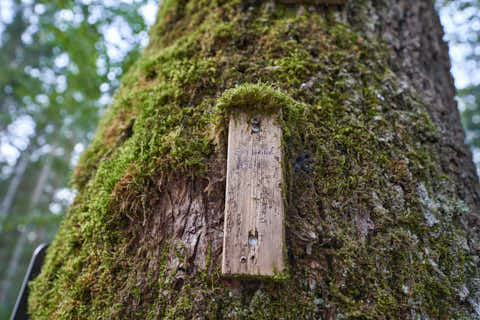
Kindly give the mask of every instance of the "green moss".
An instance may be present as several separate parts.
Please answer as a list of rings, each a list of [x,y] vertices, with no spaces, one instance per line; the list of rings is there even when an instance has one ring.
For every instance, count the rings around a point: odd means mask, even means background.
[[[38,319],[158,319],[206,318],[211,319],[315,319],[327,314],[346,319],[400,319],[412,311],[435,318],[442,316],[461,319],[465,311],[457,293],[473,269],[470,253],[456,240],[466,238],[458,221],[467,208],[458,200],[437,158],[439,136],[419,97],[404,89],[390,69],[385,47],[368,39],[320,12],[305,11],[304,16],[295,16],[297,7],[278,4],[274,9],[241,1],[166,1],[151,34],[151,42],[143,56],[123,79],[123,85],[106,115],[92,144],[82,156],[73,180],[79,193],[49,251],[41,275],[33,284],[30,305],[33,318]],[[237,111],[276,114],[283,130],[287,255],[290,266],[287,276],[282,274],[273,278],[282,281],[234,280],[221,278],[217,266],[219,251],[210,249],[204,267],[189,265],[182,241],[166,231],[153,240],[142,232],[160,214],[156,206],[177,176],[188,176],[194,181],[220,174],[214,164],[225,159],[227,118]]]
[[[256,113],[267,114],[278,113],[283,108],[295,108],[300,104],[294,101],[293,99],[281,91],[265,84],[254,84],[246,83],[226,91],[222,95],[218,100],[217,107],[222,114],[229,115],[234,111],[239,111]]]

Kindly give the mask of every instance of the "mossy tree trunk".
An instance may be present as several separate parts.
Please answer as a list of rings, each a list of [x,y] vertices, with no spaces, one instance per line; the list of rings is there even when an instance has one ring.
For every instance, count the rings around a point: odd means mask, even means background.
[[[432,1],[405,0],[349,1],[343,6],[324,6],[315,1],[263,1],[229,0],[205,1],[165,0],[152,31],[150,44],[134,68],[128,73],[93,142],[81,158],[73,179],[79,193],[50,250],[40,277],[34,282],[29,306],[34,319],[474,319],[479,317],[478,240],[477,236],[479,199],[477,177],[464,139],[455,102],[447,48]],[[278,112],[283,132],[285,181],[286,239],[289,271],[287,279],[227,279],[220,276],[224,214],[227,129],[230,111],[240,108],[247,112]]]

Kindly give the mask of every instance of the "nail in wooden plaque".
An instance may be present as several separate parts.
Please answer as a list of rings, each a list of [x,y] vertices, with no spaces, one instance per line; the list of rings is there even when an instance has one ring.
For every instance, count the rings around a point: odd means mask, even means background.
[[[285,269],[284,256],[284,207],[282,189],[283,180],[282,161],[283,155],[281,145],[282,131],[274,115],[261,115],[252,117],[242,113],[237,116],[230,118],[228,144],[225,216],[222,270],[223,275],[237,275],[270,276],[281,273]]]

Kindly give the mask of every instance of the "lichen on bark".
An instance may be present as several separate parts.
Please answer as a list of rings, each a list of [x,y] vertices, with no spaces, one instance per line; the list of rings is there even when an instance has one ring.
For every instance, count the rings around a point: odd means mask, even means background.
[[[33,319],[363,319],[473,318],[474,287],[466,280],[476,275],[476,263],[462,219],[470,214],[471,203],[465,203],[458,195],[456,178],[446,171],[441,160],[442,133],[431,119],[425,99],[392,65],[388,41],[338,17],[358,17],[372,7],[370,1],[360,1],[332,9],[325,5],[232,0],[203,1],[165,0],[152,31],[150,45],[126,76],[89,149],[83,154],[72,180],[79,192],[50,249],[41,275],[33,283],[29,306]],[[233,108],[277,113],[282,126],[285,157],[286,238],[290,277],[279,281],[222,278],[219,273],[222,245],[228,115]]]

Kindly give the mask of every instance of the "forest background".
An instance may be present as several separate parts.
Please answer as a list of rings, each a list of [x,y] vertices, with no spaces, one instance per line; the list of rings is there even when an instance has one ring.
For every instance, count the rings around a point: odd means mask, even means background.
[[[0,0],[0,320],[9,318],[32,252],[38,244],[52,241],[60,221],[75,197],[75,190],[69,186],[69,179],[79,157],[93,136],[100,117],[107,107],[120,83],[121,76],[137,58],[148,42],[148,28],[154,21],[160,0]],[[437,0],[437,5],[445,31],[445,40],[449,42],[453,73],[457,90],[457,98],[468,143],[472,150],[475,163],[480,166],[480,0]]]

